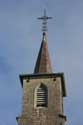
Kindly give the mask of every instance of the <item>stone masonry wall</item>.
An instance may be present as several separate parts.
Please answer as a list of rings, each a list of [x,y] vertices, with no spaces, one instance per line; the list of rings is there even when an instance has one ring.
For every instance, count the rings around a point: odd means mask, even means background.
[[[62,99],[63,99],[62,97],[61,78],[59,77],[55,78],[38,78],[27,80],[29,79],[24,79],[23,82],[23,92],[22,109],[21,116],[19,116],[17,120],[19,124],[20,125],[64,125],[65,120],[63,118],[59,117],[59,114],[63,114],[62,103]],[[35,107],[35,88],[41,83],[42,83],[46,85],[48,89],[48,107],[39,108]]]

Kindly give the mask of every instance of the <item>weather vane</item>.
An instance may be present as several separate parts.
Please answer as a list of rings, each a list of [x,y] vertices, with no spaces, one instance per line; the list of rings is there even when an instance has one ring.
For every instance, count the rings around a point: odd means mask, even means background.
[[[47,21],[48,19],[52,19],[52,17],[48,17],[46,14],[46,10],[44,10],[44,15],[42,17],[36,18],[43,21],[42,24],[42,31],[45,32],[47,31]]]

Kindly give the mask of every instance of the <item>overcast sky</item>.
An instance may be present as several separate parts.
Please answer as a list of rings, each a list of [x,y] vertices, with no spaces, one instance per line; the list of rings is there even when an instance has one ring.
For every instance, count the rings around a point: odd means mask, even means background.
[[[41,21],[37,21],[37,17],[42,16],[44,8],[46,8],[48,16],[52,16],[54,18],[48,22],[48,27],[47,38],[50,56],[52,64],[53,70],[53,72],[64,72],[67,91],[67,96],[64,100],[64,107],[65,115],[67,115],[68,119],[66,123],[66,125],[83,125],[83,0],[0,0],[0,125],[17,125],[16,120],[16,116],[20,115],[21,109],[21,87],[19,79],[19,74],[33,73],[33,71],[35,64],[40,45],[42,38],[41,25]]]

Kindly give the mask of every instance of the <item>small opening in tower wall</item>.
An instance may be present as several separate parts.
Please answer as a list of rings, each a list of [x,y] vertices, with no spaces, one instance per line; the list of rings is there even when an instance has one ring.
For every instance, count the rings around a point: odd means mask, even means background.
[[[36,107],[47,107],[48,103],[48,91],[47,86],[42,83],[38,86],[37,87],[35,93],[36,98],[35,99],[36,103],[35,101]]]

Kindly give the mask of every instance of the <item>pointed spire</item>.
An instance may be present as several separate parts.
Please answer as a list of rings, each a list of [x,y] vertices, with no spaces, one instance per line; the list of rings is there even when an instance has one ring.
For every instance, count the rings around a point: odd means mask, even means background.
[[[52,71],[50,59],[49,55],[48,48],[46,40],[46,34],[47,33],[43,32],[43,36],[41,45],[38,56],[35,67],[34,72],[35,73],[51,73]]]

